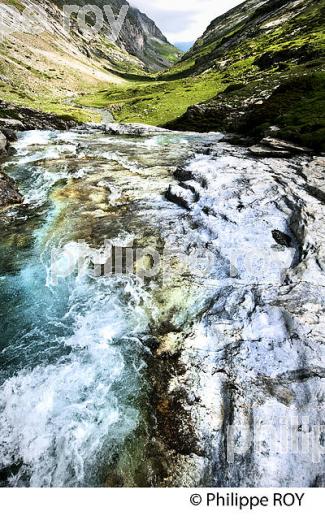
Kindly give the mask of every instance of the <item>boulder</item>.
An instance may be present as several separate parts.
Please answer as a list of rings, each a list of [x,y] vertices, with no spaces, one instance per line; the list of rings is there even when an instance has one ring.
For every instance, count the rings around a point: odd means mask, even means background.
[[[7,131],[14,131],[14,132],[18,131],[22,131],[25,129],[23,123],[17,119],[9,118],[0,118],[0,130],[5,133]]]
[[[256,157],[271,158],[284,158],[289,157],[291,156],[291,152],[287,150],[281,149],[275,149],[267,146],[259,145],[254,145],[249,148],[249,152],[254,156]]]
[[[306,147],[300,146],[293,143],[270,136],[269,136],[262,139],[259,144],[253,146],[248,148],[252,155],[259,157],[289,157],[294,155],[309,154],[313,153],[312,150]]]
[[[0,126],[0,130],[4,135],[7,139],[8,141],[12,142],[17,140],[17,135],[15,131],[11,129],[5,128],[1,128]]]
[[[186,189],[180,186],[170,185],[165,195],[167,200],[178,205],[179,206],[187,210],[190,210],[192,206],[196,201],[196,198],[190,189]]]
[[[266,137],[261,140],[261,145],[269,147],[276,150],[285,150],[293,154],[308,154],[312,153],[312,149],[305,147],[296,145],[290,142],[272,137]]]
[[[178,167],[173,174],[176,179],[180,181],[188,181],[193,179],[193,172],[182,167]]]
[[[0,157],[4,156],[7,154],[7,150],[8,144],[6,136],[0,131]]]
[[[288,235],[279,230],[273,230],[272,233],[273,239],[280,245],[287,247],[291,247],[292,245],[292,238]]]
[[[6,175],[0,171],[0,208],[3,207],[14,204],[19,204],[23,202],[23,199],[16,186],[15,182]]]
[[[233,145],[238,146],[248,147],[253,145],[256,141],[253,137],[250,136],[230,133],[226,133],[221,140],[221,142],[225,142]]]

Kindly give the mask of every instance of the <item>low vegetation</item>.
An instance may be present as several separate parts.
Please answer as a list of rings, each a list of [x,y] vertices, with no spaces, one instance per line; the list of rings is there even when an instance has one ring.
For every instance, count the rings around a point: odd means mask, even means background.
[[[184,113],[189,106],[210,99],[225,88],[219,75],[213,71],[196,77],[190,77],[173,81],[152,80],[148,81],[138,81],[134,80],[122,85],[113,85],[109,88],[97,93],[84,96],[77,99],[77,103],[86,107],[107,108],[112,112],[116,120],[122,122],[139,122],[158,126],[163,125],[178,116]]]

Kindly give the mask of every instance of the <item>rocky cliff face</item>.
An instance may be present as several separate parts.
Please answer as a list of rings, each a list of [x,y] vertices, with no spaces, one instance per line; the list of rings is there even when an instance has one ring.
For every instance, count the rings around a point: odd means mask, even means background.
[[[295,140],[302,144],[313,146],[321,151],[325,140],[324,127],[324,49],[323,26],[325,4],[323,0],[294,1],[284,0],[249,0],[212,22],[204,34],[184,57],[180,65],[175,68],[175,75],[199,75],[210,70],[216,70],[226,87],[223,92],[209,102],[191,107],[183,117],[169,126],[173,128],[204,129],[215,129],[229,131],[238,131],[255,136],[262,136],[274,127],[272,131],[278,136]]]
[[[105,0],[93,0],[90,2],[87,0],[77,0],[74,4],[82,6],[89,5],[94,5],[100,8],[109,4],[117,17],[121,10],[124,6],[128,6],[128,11],[119,36],[117,40],[117,46],[126,51],[130,54],[138,58],[148,69],[155,70],[160,70],[168,67],[181,56],[181,52],[171,45],[153,21],[143,13],[133,7],[125,0],[111,0],[108,2]],[[56,4],[61,8],[67,3],[63,0],[55,0],[51,2]],[[101,34],[110,34],[110,29],[106,23]],[[96,44],[90,46],[89,52],[96,51]]]

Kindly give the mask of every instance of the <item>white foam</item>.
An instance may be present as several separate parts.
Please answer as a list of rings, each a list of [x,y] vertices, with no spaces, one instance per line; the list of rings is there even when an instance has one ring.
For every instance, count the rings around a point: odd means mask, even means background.
[[[95,280],[85,277],[78,277],[70,286],[69,310],[61,321],[66,324],[72,321],[72,333],[62,339],[62,347],[70,347],[71,353],[54,363],[43,365],[40,358],[40,364],[31,370],[22,370],[4,383],[0,389],[0,419],[1,429],[0,458],[3,467],[22,463],[21,471],[9,481],[11,485],[20,485],[23,478],[30,478],[30,486],[76,486],[96,481],[96,469],[104,460],[107,465],[125,439],[138,425],[138,410],[132,402],[141,385],[139,378],[143,364],[141,358],[141,344],[137,337],[147,329],[148,321],[144,308],[139,304],[146,296],[139,283],[130,278],[116,279],[103,278]]]
[[[51,139],[55,135],[55,131],[34,130],[23,132],[18,134],[20,139],[15,144],[15,148],[19,151],[25,148],[36,145],[48,145]]]

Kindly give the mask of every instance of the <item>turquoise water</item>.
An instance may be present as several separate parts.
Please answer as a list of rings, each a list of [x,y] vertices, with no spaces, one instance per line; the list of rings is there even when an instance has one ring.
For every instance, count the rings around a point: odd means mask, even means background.
[[[100,486],[108,483],[126,449],[136,450],[140,466],[145,463],[142,449],[148,416],[146,369],[149,352],[148,347],[152,326],[157,318],[156,304],[153,299],[153,286],[130,274],[101,277],[93,276],[92,251],[100,251],[104,240],[116,240],[118,244],[135,240],[144,246],[159,241],[161,223],[184,213],[164,199],[163,194],[170,180],[172,168],[184,159],[201,138],[176,134],[137,138],[110,137],[101,134],[45,132],[22,133],[17,144],[17,154],[6,164],[6,171],[16,179],[28,205],[24,209],[9,210],[14,214],[2,223],[2,241],[0,254],[1,324],[0,363],[0,478],[2,486]],[[67,276],[53,278],[53,267],[68,259],[74,263]],[[76,269],[81,252],[86,258],[80,271]],[[133,485],[132,476],[125,481],[121,482]]]

